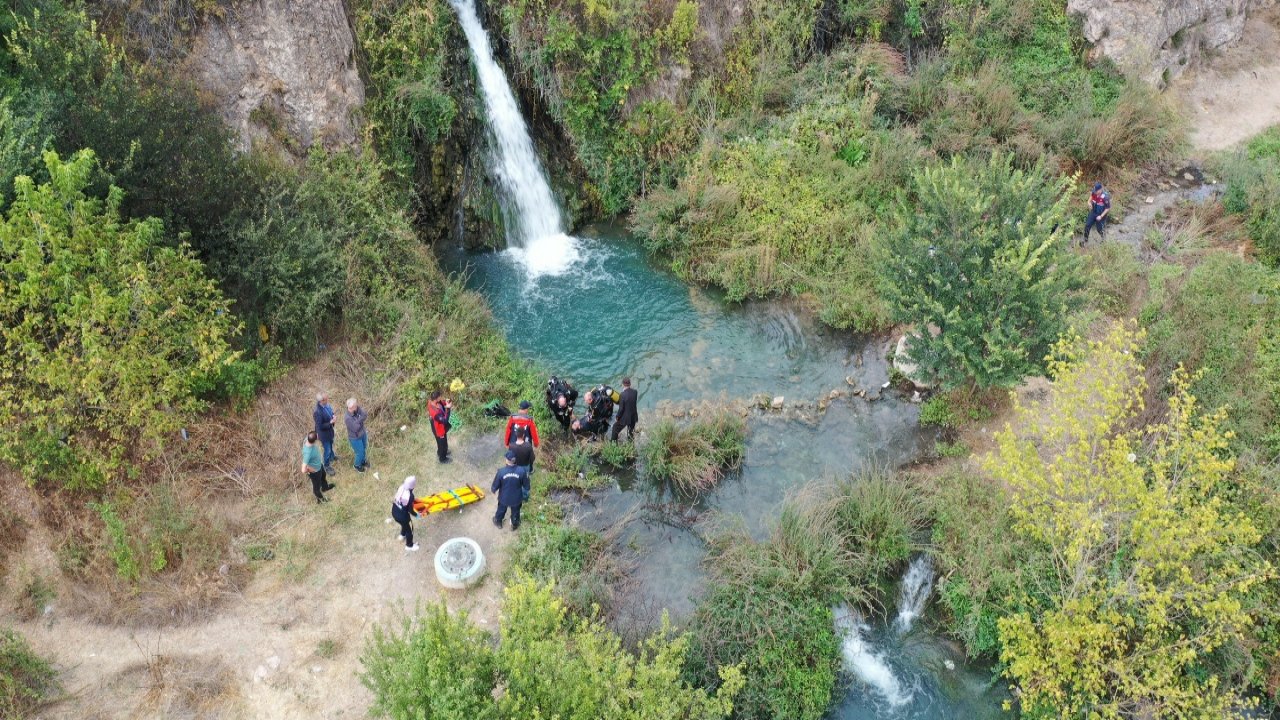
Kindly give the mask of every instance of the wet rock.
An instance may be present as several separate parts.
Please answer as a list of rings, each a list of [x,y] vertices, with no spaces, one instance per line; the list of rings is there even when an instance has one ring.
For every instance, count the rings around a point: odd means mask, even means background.
[[[1187,181],[1194,181],[1195,179],[1194,175],[1188,172],[1183,174],[1183,179]]]
[[[919,377],[919,366],[912,359],[908,353],[908,340],[912,335],[908,334],[902,336],[898,341],[894,355],[893,366],[915,386],[922,389],[929,389],[931,385]]]
[[[785,401],[784,396],[775,396],[770,403],[770,407],[775,410],[780,410],[784,407]]]
[[[1154,202],[1154,197],[1150,196],[1146,197],[1144,202],[1147,204],[1153,204]]]
[[[828,398],[830,400],[834,400],[839,398],[844,395],[843,391],[838,389],[834,389],[829,393]]]
[[[911,397],[911,402],[917,404],[922,402],[922,397],[920,391],[914,391]]]

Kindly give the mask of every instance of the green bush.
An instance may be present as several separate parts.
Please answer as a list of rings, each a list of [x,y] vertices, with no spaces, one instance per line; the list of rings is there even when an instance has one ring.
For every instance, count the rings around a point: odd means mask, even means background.
[[[1280,451],[1280,435],[1274,427],[1280,402],[1280,387],[1275,379],[1280,368],[1280,348],[1275,339],[1280,329],[1280,291],[1275,274],[1264,266],[1243,259],[1228,251],[1213,251],[1204,255],[1200,263],[1189,271],[1181,283],[1172,285],[1158,314],[1151,321],[1143,358],[1158,377],[1167,377],[1179,365],[1199,374],[1192,382],[1192,392],[1208,408],[1229,407],[1228,427],[1237,433],[1237,445],[1264,446],[1272,453]]]
[[[608,551],[604,539],[596,533],[555,523],[533,522],[521,531],[512,549],[508,574],[510,578],[528,576],[540,584],[554,583],[558,593],[571,611],[584,615],[592,614],[594,608],[606,613],[610,604],[609,583],[616,579],[605,556]]]
[[[407,622],[400,634],[377,629],[362,658],[362,681],[374,693],[373,715],[401,719],[454,720],[503,717],[558,717],[567,720],[624,720],[637,717],[658,720],[715,720],[728,717],[743,682],[739,669],[730,666],[718,673],[719,690],[713,695],[685,684],[679,673],[687,651],[687,638],[673,635],[665,621],[662,630],[642,643],[635,654],[624,649],[619,638],[597,621],[571,615],[550,588],[525,581],[506,587],[501,635],[496,650],[485,635],[473,627],[464,612],[452,617],[443,605],[434,606],[419,622]]]
[[[1109,317],[1120,319],[1129,317],[1129,309],[1140,286],[1143,275],[1143,269],[1132,247],[1123,243],[1102,243],[1085,256],[1085,270],[1087,281],[1086,297],[1091,305]]]
[[[661,482],[669,483],[675,491],[689,495],[697,495],[713,488],[727,473],[740,467],[745,457],[746,424],[741,417],[727,413],[721,413],[708,419],[695,420],[682,427],[669,419],[662,419],[648,431],[648,440],[641,446],[640,453],[647,475]]]
[[[921,426],[936,426],[945,430],[955,429],[961,424],[961,420],[951,405],[949,394],[942,393],[935,395],[920,405],[919,422]]]
[[[949,163],[921,170],[914,178],[915,203],[901,203],[897,228],[880,239],[876,270],[895,319],[920,330],[910,338],[910,353],[924,377],[937,379],[945,390],[965,385],[981,388],[1014,386],[1026,375],[1041,372],[1049,347],[1065,329],[1066,317],[1076,300],[1071,293],[1082,283],[1063,228],[1072,185],[1070,179],[1053,180],[1042,163],[1025,172],[1014,168],[1010,156],[997,154],[983,162],[954,159]]]
[[[1249,142],[1244,150],[1219,163],[1228,185],[1223,200],[1228,211],[1243,216],[1248,233],[1260,257],[1272,267],[1280,266],[1280,127],[1273,127]]]
[[[0,457],[19,466],[31,483],[56,475],[70,489],[100,486],[136,458],[146,458],[158,451],[166,434],[174,433],[205,404],[197,393],[222,366],[237,359],[228,344],[237,326],[223,297],[189,249],[169,247],[160,220],[124,221],[120,218],[121,190],[112,187],[104,201],[85,194],[96,165],[93,152],[84,150],[65,162],[52,152],[45,154],[50,183],[38,186],[24,176],[15,183],[16,198],[0,226],[0,337],[7,349],[0,362]]]
[[[35,654],[22,636],[13,630],[0,630],[0,716],[20,720],[28,717],[60,690],[57,680],[57,674],[48,661]]]

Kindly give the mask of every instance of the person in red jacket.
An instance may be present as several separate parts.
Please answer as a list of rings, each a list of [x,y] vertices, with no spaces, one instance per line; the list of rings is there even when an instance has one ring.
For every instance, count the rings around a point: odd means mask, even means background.
[[[524,427],[530,440],[535,448],[540,445],[537,429],[533,420],[529,415],[531,404],[528,400],[522,400],[519,405],[519,412],[509,417],[504,436],[504,446],[510,447],[515,439],[513,432],[515,427]]]
[[[451,427],[450,418],[452,407],[452,400],[444,399],[440,391],[435,391],[432,395],[428,407],[433,435],[436,439],[438,460],[442,464],[450,462],[447,435]]]

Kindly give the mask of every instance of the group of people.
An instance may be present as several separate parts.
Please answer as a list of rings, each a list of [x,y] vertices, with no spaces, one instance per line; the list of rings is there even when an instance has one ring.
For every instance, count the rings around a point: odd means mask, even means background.
[[[609,430],[611,417],[613,422],[610,436],[613,441],[618,441],[622,430],[627,430],[629,440],[633,439],[635,426],[638,420],[637,403],[638,393],[631,385],[629,376],[622,379],[623,390],[619,393],[607,385],[598,385],[584,395],[585,416],[575,418],[575,407],[578,396],[577,390],[567,381],[553,376],[548,382],[546,393],[546,403],[553,416],[565,431],[581,437],[592,438],[603,435]]]
[[[306,435],[302,449],[301,471],[309,477],[317,503],[328,502],[323,493],[336,488],[327,478],[337,473],[333,463],[338,459],[334,447],[338,416],[325,393],[321,392],[316,394],[316,404],[313,410],[314,429]],[[342,417],[353,454],[353,468],[362,473],[367,470],[367,451],[368,435],[366,427],[367,413],[353,396],[346,401],[346,412]]]
[[[579,418],[575,411],[578,393],[571,384],[553,376],[547,384],[546,404],[566,433],[591,438],[604,435],[612,424],[611,438],[616,442],[624,429],[632,440],[638,419],[637,406],[638,394],[628,377],[622,380],[623,390],[619,393],[603,383],[584,394],[586,412]],[[521,522],[521,508],[529,496],[536,449],[540,446],[537,425],[530,413],[532,405],[528,400],[521,400],[518,411],[509,416],[504,432],[505,465],[496,472],[489,489],[497,495],[497,510],[493,518],[494,525],[502,529],[510,513],[512,530],[517,530]],[[313,413],[314,429],[308,433],[303,448],[301,469],[311,480],[317,503],[328,502],[324,493],[335,488],[328,478],[335,473],[334,463],[337,458],[334,448],[338,416],[325,393],[317,393]],[[427,413],[440,464],[451,463],[448,435],[452,427],[453,402],[437,390],[428,400]],[[355,398],[347,399],[343,420],[354,456],[353,465],[356,471],[365,472],[367,468],[368,434],[365,425],[368,415]],[[417,551],[420,547],[414,542],[411,519],[418,514],[414,511],[416,476],[407,476],[393,498],[390,517],[399,524],[406,551]]]

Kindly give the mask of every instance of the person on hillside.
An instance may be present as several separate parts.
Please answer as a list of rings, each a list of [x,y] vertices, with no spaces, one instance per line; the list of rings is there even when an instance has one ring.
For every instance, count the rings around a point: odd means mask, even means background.
[[[508,510],[511,510],[512,530],[517,530],[520,524],[521,507],[531,488],[529,475],[524,469],[516,465],[516,454],[510,450],[505,454],[506,465],[497,471],[490,489],[498,494],[498,507],[493,522],[496,527],[502,528]]]
[[[514,432],[515,438],[510,450],[516,455],[516,465],[522,468],[531,475],[535,456],[534,450],[532,444],[524,427],[515,427]]]
[[[548,387],[546,393],[546,405],[567,435],[570,430],[576,401],[578,394],[575,388],[565,380],[553,376],[548,382]]]
[[[1089,200],[1089,212],[1081,245],[1087,244],[1091,230],[1096,226],[1100,240],[1105,240],[1105,224],[1111,208],[1111,201],[1110,196],[1101,182],[1095,184]]]
[[[315,431],[323,447],[323,465],[327,474],[336,474],[332,464],[336,458],[336,454],[334,450],[336,418],[336,414],[326,393],[316,393],[316,406],[313,411],[313,418]]]
[[[625,428],[628,433],[628,440],[634,440],[634,430],[638,419],[637,406],[638,394],[636,390],[631,387],[631,381],[630,377],[624,377],[622,381],[623,389],[618,403],[617,412],[612,429],[611,436],[612,441],[618,442],[621,430]]]
[[[535,448],[540,445],[539,438],[534,420],[530,416],[531,403],[527,400],[522,400],[519,404],[519,409],[517,413],[509,417],[504,436],[504,446],[510,448],[514,441],[514,436],[513,432],[516,427],[524,427],[527,431],[532,443]]]
[[[312,483],[313,492],[318,503],[329,502],[323,493],[336,487],[328,482],[323,460],[322,450],[316,432],[312,431],[307,435],[302,448],[302,454],[301,471],[308,476]]]
[[[417,513],[414,509],[414,489],[416,485],[416,476],[407,476],[394,497],[391,509],[392,517],[401,526],[400,537],[405,541],[405,551],[418,551],[419,547],[414,541],[411,521],[411,517],[416,517]]]
[[[366,427],[367,414],[354,397],[346,401],[347,412],[344,417],[344,422],[347,429],[349,441],[354,455],[353,465],[355,470],[362,473],[367,470],[367,447],[368,439]]]
[[[433,435],[436,439],[438,462],[442,464],[450,462],[447,436],[451,426],[450,417],[453,406],[451,400],[443,398],[441,392],[437,390],[432,395],[428,407]]]

